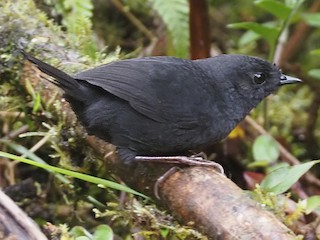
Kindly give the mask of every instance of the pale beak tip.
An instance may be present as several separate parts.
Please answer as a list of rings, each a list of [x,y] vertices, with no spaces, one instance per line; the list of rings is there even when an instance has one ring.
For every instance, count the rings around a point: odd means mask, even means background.
[[[280,80],[280,85],[291,84],[297,83],[301,83],[304,82],[300,79],[286,75],[282,74]]]

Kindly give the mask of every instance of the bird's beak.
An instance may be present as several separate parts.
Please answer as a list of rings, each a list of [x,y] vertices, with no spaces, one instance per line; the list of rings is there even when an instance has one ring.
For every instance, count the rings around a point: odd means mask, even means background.
[[[299,79],[294,77],[289,76],[282,74],[280,80],[280,85],[291,84],[296,83],[300,83],[303,81]]]

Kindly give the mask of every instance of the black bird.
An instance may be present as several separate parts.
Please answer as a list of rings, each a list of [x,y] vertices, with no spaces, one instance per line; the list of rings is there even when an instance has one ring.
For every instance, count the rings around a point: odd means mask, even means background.
[[[72,77],[52,66],[22,51],[25,57],[37,66],[39,70],[52,77],[51,82],[61,88],[64,92],[64,96],[89,134],[94,135],[115,145],[121,158],[129,163],[136,159],[141,160],[146,158],[138,156],[153,156],[146,159],[163,159],[159,156],[174,156],[223,140],[235,126],[264,98],[276,90],[282,85],[301,82],[299,79],[284,75],[275,65],[259,58],[239,55],[225,55],[199,60],[189,60],[170,57],[148,57],[125,60],[114,62],[81,72]],[[168,157],[168,161],[177,159]]]

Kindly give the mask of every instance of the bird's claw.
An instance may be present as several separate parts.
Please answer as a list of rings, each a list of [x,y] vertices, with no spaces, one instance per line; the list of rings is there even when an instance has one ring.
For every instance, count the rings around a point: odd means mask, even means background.
[[[213,167],[218,170],[219,173],[224,174],[224,170],[222,166],[219,164],[215,162],[203,159],[202,157],[198,157],[174,156],[163,156],[157,157],[141,156],[137,156],[136,155],[135,160],[139,161],[150,162],[177,164],[180,164],[190,166],[200,166]]]

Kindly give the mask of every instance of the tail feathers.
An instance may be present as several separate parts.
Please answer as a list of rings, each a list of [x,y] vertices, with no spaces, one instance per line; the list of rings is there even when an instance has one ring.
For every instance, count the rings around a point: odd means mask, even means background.
[[[44,73],[52,77],[53,79],[44,78],[61,88],[68,94],[70,94],[80,87],[78,82],[73,78],[69,75],[62,71],[26,53],[24,50],[20,49],[20,50],[26,59],[36,65],[39,70]]]

